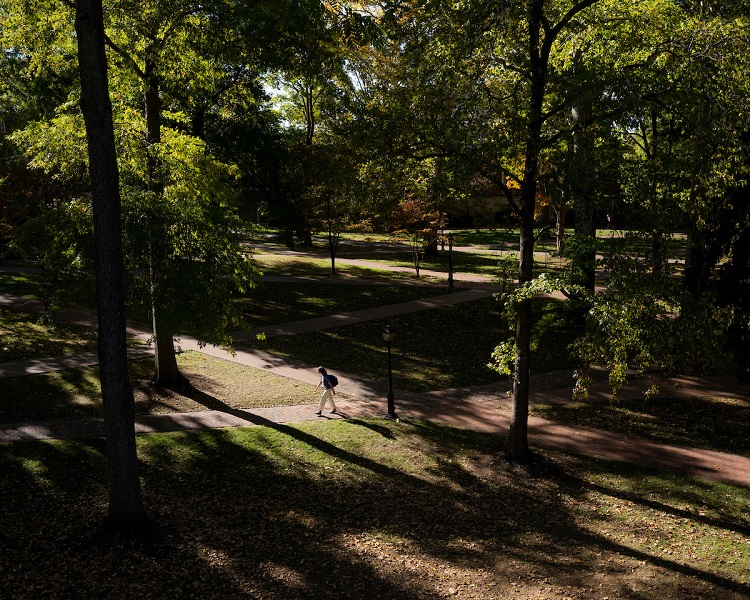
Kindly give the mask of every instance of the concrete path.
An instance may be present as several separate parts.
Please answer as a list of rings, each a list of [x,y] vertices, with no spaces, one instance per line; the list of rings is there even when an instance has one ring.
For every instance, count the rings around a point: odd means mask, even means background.
[[[728,483],[750,487],[750,458],[718,452],[662,444],[627,435],[580,427],[571,427],[531,416],[529,420],[529,442],[595,458],[633,463],[649,467],[724,481]],[[507,382],[493,385],[420,394],[396,390],[397,412],[402,419],[425,419],[450,425],[501,434],[508,432],[510,416]],[[317,405],[278,407],[262,409],[208,411],[137,416],[136,433],[257,425],[322,420],[314,414]],[[488,290],[470,290],[426,300],[317,319],[279,326],[272,334],[267,327],[267,335],[284,335],[381,318],[414,310],[421,310],[459,301],[467,301],[488,295]],[[231,354],[224,349],[210,346],[201,348],[194,338],[184,337],[179,340],[180,348],[195,350],[226,360],[264,370],[314,386],[317,381],[315,366],[252,349],[238,348]],[[323,418],[367,418],[385,414],[385,384],[336,371],[340,381],[337,415],[326,414]],[[78,420],[0,425],[0,442],[8,442],[56,438],[61,439],[104,435],[101,419]],[[0,378],[97,363],[95,353],[0,365]],[[543,374],[532,381],[531,403],[567,402],[570,398],[571,373]],[[669,393],[690,395],[735,392],[746,401],[750,394],[750,388],[736,384],[732,379],[719,380],[683,378],[677,391]],[[33,300],[0,293],[0,305],[39,309]],[[95,319],[78,310],[60,313],[82,324],[95,325]],[[592,389],[592,398],[606,397],[606,384],[600,384]],[[154,352],[151,348],[134,347],[128,350],[136,357]],[[622,393],[641,393],[644,382],[637,382]],[[148,332],[134,328],[133,335],[147,336]]]
[[[573,427],[530,416],[529,423],[529,443],[601,459],[635,464],[651,468],[721,481],[750,488],[750,458],[726,453],[652,442],[639,437],[582,427]],[[136,416],[136,434],[185,430],[192,430],[340,419],[369,418],[383,416],[386,410],[384,385],[337,372],[340,382],[337,398],[338,414],[334,415],[327,412],[321,417],[315,416],[316,404],[282,407],[247,409],[232,409]],[[418,394],[396,390],[396,410],[401,420],[427,420],[453,426],[502,435],[507,433],[510,421],[510,401],[506,393],[508,384],[495,384],[479,388],[447,390]],[[103,424],[100,418],[0,426],[0,442],[103,436]],[[314,367],[289,361],[254,354],[249,360],[244,352],[239,360],[284,376],[315,385],[316,377]],[[549,401],[542,389],[537,388],[531,402]]]
[[[312,319],[257,328],[250,331],[232,332],[234,342],[255,339],[258,334],[264,334],[267,338],[329,329],[352,324],[387,318],[399,315],[476,300],[490,296],[493,292],[486,290],[466,290],[439,296]],[[44,372],[97,364],[96,352],[60,357],[54,357],[0,364],[0,379]],[[38,313],[43,311],[42,303],[36,299],[0,292],[0,306],[13,307]],[[202,347],[196,338],[182,336],[177,344],[180,348],[194,350],[236,362],[242,362],[224,349],[211,346]],[[85,326],[97,328],[96,315],[74,309],[60,309],[52,313],[56,318]],[[128,337],[141,341],[147,341],[151,336],[151,332],[130,323],[127,328]],[[129,350],[133,357],[143,357],[149,354],[153,355],[153,348],[140,348],[134,347]],[[254,363],[241,363],[260,368],[259,363],[270,365],[275,359],[267,354],[263,359]],[[248,353],[237,347],[236,351],[241,358]]]
[[[255,338],[257,334],[263,333],[268,337],[275,337],[324,330],[359,323],[387,318],[409,313],[463,303],[491,296],[493,291],[471,289],[463,291],[417,300],[323,317],[283,324],[257,328],[247,332],[232,332],[233,341],[239,342]]]

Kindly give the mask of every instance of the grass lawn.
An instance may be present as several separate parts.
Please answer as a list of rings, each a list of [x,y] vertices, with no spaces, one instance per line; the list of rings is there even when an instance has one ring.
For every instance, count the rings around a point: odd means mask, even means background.
[[[337,261],[337,272],[339,277],[354,277],[368,279],[394,278],[399,279],[415,279],[415,272],[390,273],[374,266],[378,263],[413,269],[413,262],[409,246],[402,246],[400,250],[393,247],[392,241],[387,247],[375,242],[358,241],[348,244],[343,241],[338,253],[338,259],[368,260],[373,262],[373,267],[348,265]],[[330,277],[330,262],[327,245],[317,243],[311,248],[303,249],[300,255],[279,255],[264,251],[252,255],[264,275],[284,275]],[[453,249],[453,267],[455,273],[473,274],[500,277],[508,269],[515,277],[517,269],[517,234],[515,240],[515,251],[510,242],[503,242],[508,236],[499,237],[498,245],[505,249],[492,248],[493,243],[487,242],[488,247],[481,251],[468,251]],[[550,255],[555,249],[554,244],[543,244],[539,243],[536,254],[536,267],[538,271],[559,274],[565,271],[567,265],[566,260]],[[421,269],[441,272],[448,276],[448,252],[447,247],[436,257],[426,258],[420,265]],[[307,256],[303,252],[319,253],[320,258]]]
[[[38,293],[39,279],[39,275],[35,274],[19,273],[0,273],[0,291],[17,295],[37,297]]]
[[[369,285],[322,283],[266,283],[253,290],[248,298],[239,301],[250,327],[289,322],[394,304],[446,294],[451,291],[446,286],[400,285]]]
[[[306,256],[294,256],[265,253],[253,254],[253,260],[265,276],[294,276],[323,278],[331,276],[330,269],[330,259],[324,258],[314,258]],[[337,278],[346,279],[351,279],[383,281],[416,280],[415,274],[407,272],[395,273],[382,269],[342,264],[337,264]],[[426,281],[430,281],[430,278],[422,278]]]
[[[663,442],[685,446],[705,448],[750,456],[750,398],[737,395],[692,397],[688,398],[670,396],[668,387],[664,386],[662,395],[650,399],[640,398],[624,398],[615,403],[601,402],[534,406],[531,411],[536,415],[567,424],[584,426],[631,434]]]
[[[312,392],[312,386],[303,384],[259,370],[193,352],[178,354],[178,364],[182,373],[189,379],[191,385],[176,391],[153,387],[149,382],[153,369],[153,360],[139,360],[130,363],[130,376],[134,386],[135,410],[138,415],[169,412],[185,412],[212,409],[281,406],[314,403],[320,398]],[[101,395],[97,366],[0,380],[3,392],[0,396],[0,423],[8,423],[58,419],[102,416]]]
[[[161,529],[153,546],[106,545],[96,533],[108,503],[103,440],[13,444],[0,447],[0,598],[255,598],[426,599],[449,597],[484,599],[576,599],[627,598],[669,600],[746,598],[750,592],[750,490],[542,451],[531,468],[506,462],[503,438],[423,423],[368,420],[140,436],[138,440],[145,503]]]
[[[511,277],[517,277],[518,264],[517,252],[501,251],[472,252],[458,251],[454,250],[452,256],[454,273],[474,274],[499,277],[507,271]],[[356,254],[346,255],[346,258],[366,258],[390,264],[396,266],[413,268],[413,263],[411,257],[408,253],[394,253],[390,254],[379,255],[375,258],[363,254],[359,256]],[[537,254],[535,266],[538,272],[561,274],[565,271],[566,265],[564,259]],[[448,271],[449,255],[447,249],[438,256],[424,259],[420,265],[420,269],[438,271],[447,275]]]
[[[86,327],[70,323],[56,321],[48,324],[41,323],[39,314],[16,309],[0,308],[0,363],[26,360],[37,358],[79,353],[96,350],[97,344],[95,331]]]
[[[253,290],[248,297],[238,300],[250,328],[331,315],[447,294],[458,289],[451,290],[443,285],[422,285],[417,282],[413,285],[388,285],[386,281],[376,284],[357,284],[350,281],[338,285],[334,282],[316,283],[263,283]],[[22,356],[23,349],[33,343],[41,348],[33,356],[52,356],[41,342],[46,338],[53,340],[60,337],[63,342],[74,347],[77,343],[76,338],[94,339],[95,350],[95,336],[84,328],[57,323],[46,333],[35,324],[39,319],[38,315],[0,308],[0,332],[8,352],[17,352]],[[37,284],[31,280],[27,280],[28,289],[24,289],[24,296],[33,291]],[[3,358],[3,347],[0,345],[0,362],[17,359]],[[132,321],[147,324],[148,320],[143,317]],[[27,330],[32,330],[30,340],[24,340]],[[47,344],[52,352],[52,346]]]
[[[450,306],[318,332],[273,338],[261,342],[251,341],[248,345],[257,346],[279,355],[291,357],[313,364],[324,364],[332,369],[382,381],[385,372],[386,351],[381,332],[389,323],[396,336],[392,346],[394,386],[401,389],[423,391],[489,383],[499,380],[500,376],[486,367],[495,346],[510,336],[507,322],[502,319],[500,303],[491,298]],[[567,348],[576,335],[561,323],[554,326],[554,303],[539,301],[536,305],[537,318],[547,315],[553,323],[539,343],[539,350],[534,353],[532,367],[535,372],[540,372],[573,367]]]

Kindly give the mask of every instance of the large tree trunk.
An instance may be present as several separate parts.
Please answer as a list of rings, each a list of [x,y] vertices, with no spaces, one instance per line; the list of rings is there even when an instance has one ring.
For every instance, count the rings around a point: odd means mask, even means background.
[[[174,387],[181,379],[176,360],[174,341],[174,332],[164,324],[162,316],[164,309],[160,304],[160,297],[155,291],[158,287],[157,277],[161,271],[158,248],[159,243],[157,225],[152,222],[151,243],[151,266],[152,312],[153,334],[155,342],[154,384],[166,387]],[[161,142],[161,117],[160,80],[154,62],[147,57],[144,73],[146,89],[144,95],[146,126],[148,184],[148,191],[160,198],[164,193],[164,185],[158,170],[159,166],[154,147]],[[147,53],[150,57],[156,49],[148,49]]]
[[[121,226],[121,206],[111,104],[109,97],[101,0],[79,0],[76,4],[76,25],[82,94],[81,107],[86,124],[92,191],[95,243],[95,268],[98,310],[98,350],[108,459],[109,495],[108,525],[118,537],[139,537],[150,534],[152,525],[143,504],[139,479],[134,424],[134,399],[127,372],[126,323],[124,301],[124,273]]]

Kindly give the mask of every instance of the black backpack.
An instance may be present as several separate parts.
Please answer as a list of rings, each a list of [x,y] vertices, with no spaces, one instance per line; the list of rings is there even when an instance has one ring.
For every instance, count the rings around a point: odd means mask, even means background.
[[[336,376],[332,374],[328,374],[327,376],[327,380],[330,386],[334,388],[338,385],[338,380]]]

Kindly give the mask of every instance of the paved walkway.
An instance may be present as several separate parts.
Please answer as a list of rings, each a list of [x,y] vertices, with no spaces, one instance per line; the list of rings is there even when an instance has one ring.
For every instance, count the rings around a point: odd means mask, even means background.
[[[608,460],[629,462],[645,466],[713,479],[750,487],[750,458],[723,453],[656,443],[632,436],[587,428],[567,426],[531,416],[529,420],[529,442]],[[397,411],[402,419],[425,419],[465,428],[502,434],[507,432],[510,418],[510,402],[507,382],[493,385],[420,394],[396,390]],[[262,409],[211,411],[137,416],[136,431],[140,434],[161,431],[228,427],[321,420],[314,415],[315,405],[279,407]],[[191,349],[313,385],[318,381],[315,366],[276,356],[254,349],[236,348],[233,354],[212,346],[200,347],[194,338],[182,337],[179,344],[182,349]],[[413,310],[423,310],[447,302],[468,301],[488,294],[488,290],[470,291],[419,301],[279,326],[272,332],[266,327],[267,335],[283,335],[380,318]],[[326,414],[323,418],[356,418],[383,415],[386,409],[384,384],[337,371],[340,380],[339,415]],[[0,442],[58,438],[71,438],[103,435],[102,420],[90,419],[0,425]],[[728,394],[747,401],[750,394],[750,386],[741,386],[731,378],[684,379],[671,395]],[[0,365],[0,378],[96,363],[95,353]],[[531,403],[568,402],[570,397],[571,373],[559,372],[536,377],[532,382]],[[0,305],[33,308],[35,301],[0,293]],[[95,324],[95,318],[78,311],[60,313],[81,323]],[[592,398],[605,398],[607,393],[606,384],[597,384],[591,391]],[[637,382],[624,390],[622,394],[641,394],[645,383]],[[152,353],[152,348],[135,348],[129,350],[136,356]],[[139,337],[147,336],[148,332],[134,328],[130,332]]]

